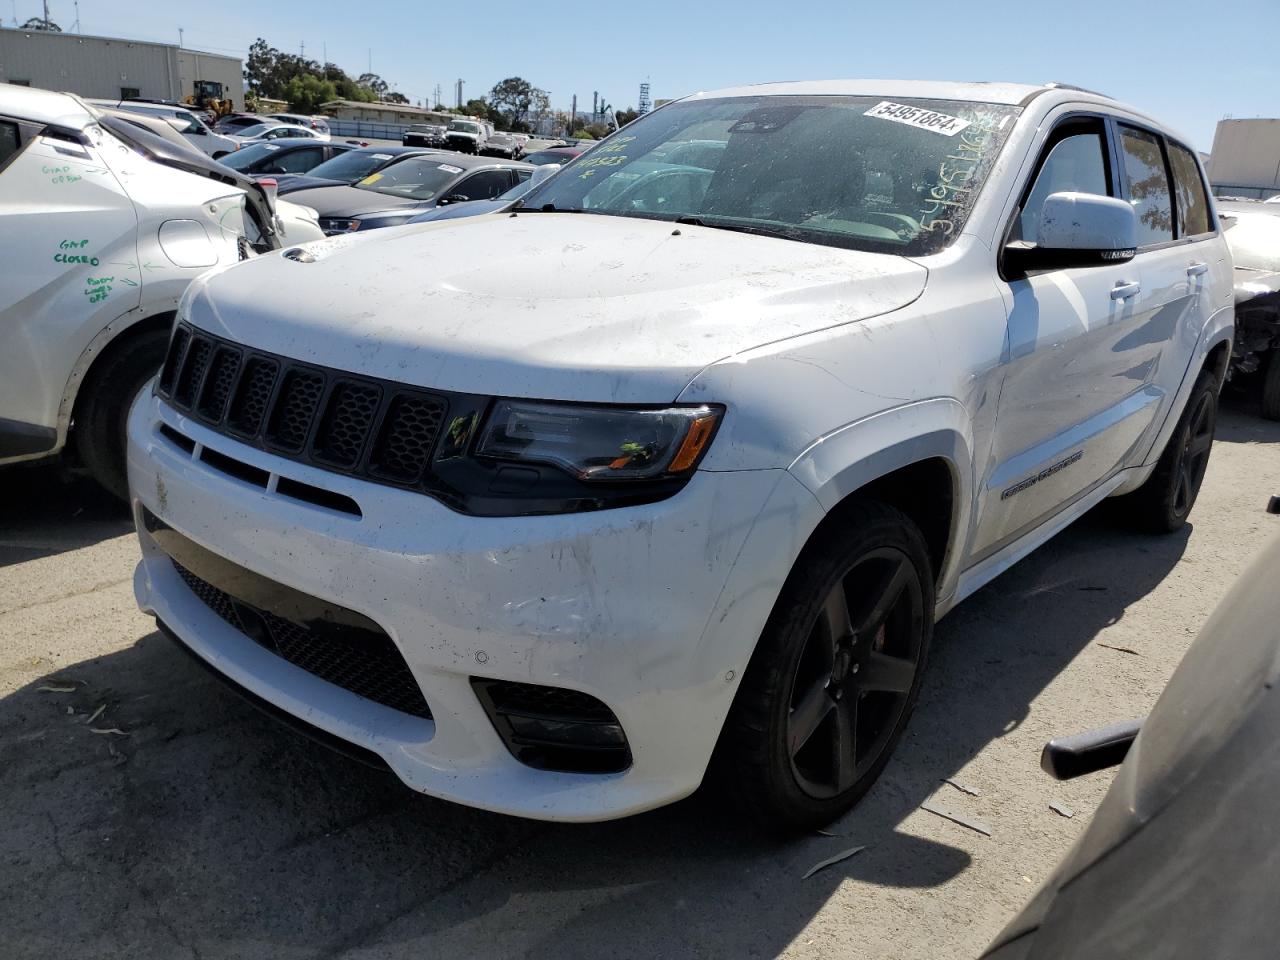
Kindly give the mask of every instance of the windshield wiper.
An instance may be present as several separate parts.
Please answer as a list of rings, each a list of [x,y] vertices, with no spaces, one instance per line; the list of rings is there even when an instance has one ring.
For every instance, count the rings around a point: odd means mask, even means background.
[[[578,208],[564,208],[555,206],[553,203],[548,203],[537,206],[525,206],[523,199],[517,201],[512,208],[512,212],[549,212],[572,213],[583,213],[588,211]]]
[[[755,235],[768,236],[787,239],[797,239],[797,231],[793,229],[734,223],[719,221],[707,221],[698,216],[688,215],[683,215],[674,219],[675,224],[691,225]]]

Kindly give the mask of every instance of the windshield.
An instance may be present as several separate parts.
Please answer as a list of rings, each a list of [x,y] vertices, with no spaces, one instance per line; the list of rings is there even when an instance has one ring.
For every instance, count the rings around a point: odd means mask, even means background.
[[[448,125],[448,130],[452,131],[476,134],[480,133],[480,128],[479,123],[463,121],[453,121]]]
[[[419,200],[430,200],[436,197],[463,172],[462,168],[427,158],[412,158],[395,164],[368,176],[355,185],[357,188],[388,195]]]
[[[525,198],[524,210],[553,209],[668,220],[691,219],[703,224],[834,246],[917,255],[941,250],[961,229],[993,161],[1011,129],[1020,108],[964,101],[888,100],[878,97],[751,96],[675,103],[641,119],[576,160]]]
[[[258,137],[269,130],[274,128],[277,124],[258,123],[252,126],[246,127],[239,129],[237,135],[242,137],[249,138]]]
[[[279,146],[272,144],[260,143],[246,146],[221,158],[219,162],[236,170],[244,171],[259,161],[280,150]]]
[[[393,155],[385,153],[358,151],[350,151],[331,158],[308,171],[308,176],[350,182],[362,179],[393,159]]]

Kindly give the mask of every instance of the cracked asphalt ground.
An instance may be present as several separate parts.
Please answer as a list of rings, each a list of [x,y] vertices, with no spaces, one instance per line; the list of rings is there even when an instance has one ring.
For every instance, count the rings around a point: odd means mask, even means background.
[[[1038,770],[1039,749],[1047,738],[1146,713],[1216,601],[1280,522],[1264,513],[1266,498],[1280,491],[1280,427],[1237,408],[1225,410],[1194,523],[1176,536],[1154,538],[1127,532],[1098,510],[966,602],[942,622],[920,707],[897,755],[862,805],[823,835],[781,842],[756,835],[705,791],[678,805],[630,820],[587,826],[542,824],[483,813],[412,794],[392,778],[337,756],[260,715],[163,638],[133,604],[130,577],[138,552],[125,512],[87,482],[46,467],[0,473],[0,861],[0,953],[9,958],[401,958],[962,957],[975,955],[1028,898],[1086,825],[1112,774],[1056,785]],[[990,838],[918,808],[929,801],[991,827]],[[868,849],[803,881],[813,863],[857,844]],[[1075,811],[1070,820],[1049,809],[1052,801]],[[976,797],[941,782],[946,777],[976,791]]]

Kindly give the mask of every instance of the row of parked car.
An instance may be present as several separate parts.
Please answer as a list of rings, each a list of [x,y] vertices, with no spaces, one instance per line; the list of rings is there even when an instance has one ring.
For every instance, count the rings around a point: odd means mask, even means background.
[[[1056,85],[844,81],[753,86],[691,96],[652,112],[559,168],[419,148],[344,150],[305,171],[236,169],[191,155],[176,159],[136,126],[66,95],[0,87],[0,191],[18,190],[13,273],[0,276],[0,320],[17,331],[0,363],[0,460],[44,457],[76,434],[91,468],[128,495],[142,542],[134,592],[162,631],[243,690],[433,795],[517,815],[570,821],[616,818],[678,800],[711,775],[771,829],[809,830],[845,813],[873,786],[903,734],[918,695],[936,619],[1105,498],[1124,497],[1126,519],[1156,534],[1179,530],[1192,512],[1207,466],[1236,330],[1229,220],[1214,207],[1197,154],[1157,120],[1097,93]],[[315,212],[313,233],[289,237],[278,205],[298,201]],[[504,215],[409,224],[469,202]],[[280,151],[243,149],[249,168]]]

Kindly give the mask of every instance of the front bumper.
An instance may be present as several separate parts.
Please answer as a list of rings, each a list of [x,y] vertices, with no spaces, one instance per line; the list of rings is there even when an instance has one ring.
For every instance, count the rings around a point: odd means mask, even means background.
[[[757,638],[792,562],[822,513],[814,497],[786,471],[699,472],[677,496],[655,504],[592,513],[518,518],[461,516],[426,495],[379,486],[306,466],[233,442],[151,398],[135,406],[129,426],[129,468],[135,516],[145,507],[191,541],[260,575],[369,617],[394,640],[431,708],[431,720],[402,713],[332,685],[263,649],[200,602],[146,531],[134,584],[139,605],[172,629],[191,650],[247,690],[328,733],[378,754],[408,785],[425,793],[482,808],[536,818],[581,821],[620,817],[679,799],[697,788]],[[616,774],[561,773],[525,767],[508,752],[472,688],[474,677],[565,687],[595,696],[613,710],[628,737],[633,763]],[[275,477],[294,479],[355,500],[361,517],[277,495]],[[205,447],[273,475],[265,490],[215,469],[202,458]],[[158,432],[164,422],[196,444],[186,451]]]

